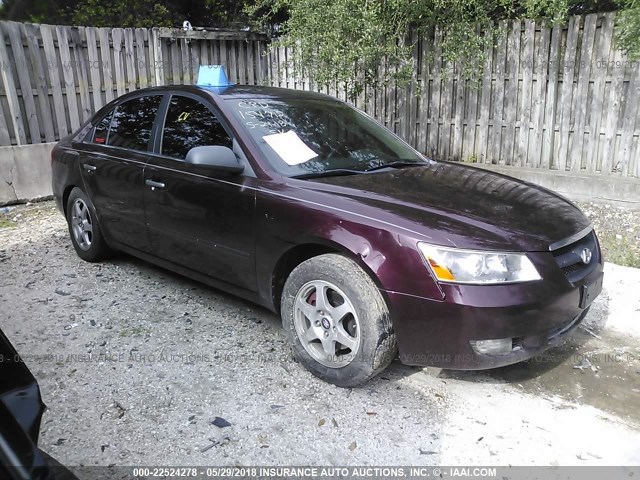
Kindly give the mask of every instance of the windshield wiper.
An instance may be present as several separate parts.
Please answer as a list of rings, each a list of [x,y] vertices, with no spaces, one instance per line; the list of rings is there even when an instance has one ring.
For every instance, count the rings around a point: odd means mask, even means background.
[[[408,160],[397,160],[389,163],[368,168],[364,170],[348,169],[341,168],[337,169],[331,169],[323,171],[306,173],[292,176],[291,178],[302,179],[324,177],[339,176],[360,174],[367,173],[387,168],[401,168],[413,166],[424,166],[429,165],[425,162]]]
[[[372,167],[369,168],[363,171],[370,172],[387,168],[401,168],[413,166],[425,166],[428,164],[420,161],[404,160],[399,160],[391,162],[385,164]]]
[[[361,170],[345,169],[330,169],[323,171],[306,173],[292,176],[291,178],[299,179],[303,179],[323,177],[339,176],[352,175],[364,173],[365,172]]]

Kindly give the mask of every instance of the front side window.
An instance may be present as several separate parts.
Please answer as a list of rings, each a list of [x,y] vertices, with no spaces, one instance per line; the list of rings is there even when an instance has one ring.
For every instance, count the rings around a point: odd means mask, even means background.
[[[117,106],[112,116],[107,139],[107,145],[142,151],[147,151],[153,125],[155,117],[159,107],[162,95],[154,95],[131,99]],[[97,133],[94,142],[99,143]]]
[[[192,148],[199,146],[217,145],[232,148],[232,140],[211,110],[198,100],[182,96],[173,96],[170,102],[164,127],[161,152],[164,155],[178,159],[184,159],[188,151]]]

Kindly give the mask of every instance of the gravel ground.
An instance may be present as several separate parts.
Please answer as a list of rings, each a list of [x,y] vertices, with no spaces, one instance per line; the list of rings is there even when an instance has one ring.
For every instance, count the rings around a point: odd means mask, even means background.
[[[534,360],[488,372],[453,372],[430,368],[409,368],[395,362],[380,377],[359,388],[342,389],[320,382],[293,361],[277,317],[268,311],[125,255],[97,265],[82,262],[72,249],[62,217],[50,202],[17,208],[0,219],[0,326],[23,356],[40,383],[47,409],[42,426],[41,447],[66,465],[389,465],[393,464],[436,465],[478,464],[491,465],[640,465],[640,314],[640,270],[607,263],[604,294],[597,299],[586,321],[570,341]],[[596,225],[638,247],[638,213],[630,214],[611,208],[585,205]],[[217,416],[231,425],[221,427],[212,424]]]
[[[578,204],[587,216],[592,220],[601,242],[606,259],[612,263],[640,268],[640,211],[613,207],[605,204],[587,203]]]

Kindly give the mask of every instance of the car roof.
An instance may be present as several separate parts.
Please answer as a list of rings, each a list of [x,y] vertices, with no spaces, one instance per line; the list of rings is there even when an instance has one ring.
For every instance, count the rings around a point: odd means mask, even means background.
[[[195,93],[204,93],[218,100],[258,98],[268,99],[318,99],[334,101],[338,100],[326,94],[308,91],[257,85],[236,85],[225,87],[216,87],[185,85],[167,85],[142,89],[130,93],[135,94],[147,94],[163,92],[168,90],[173,91],[181,91]]]

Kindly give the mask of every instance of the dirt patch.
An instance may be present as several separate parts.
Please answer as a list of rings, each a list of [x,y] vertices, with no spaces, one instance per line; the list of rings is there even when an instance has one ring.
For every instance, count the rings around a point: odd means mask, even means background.
[[[587,203],[579,203],[580,207],[591,220],[599,237],[604,255],[607,261],[615,264],[640,268],[640,211],[620,208],[605,204]]]

